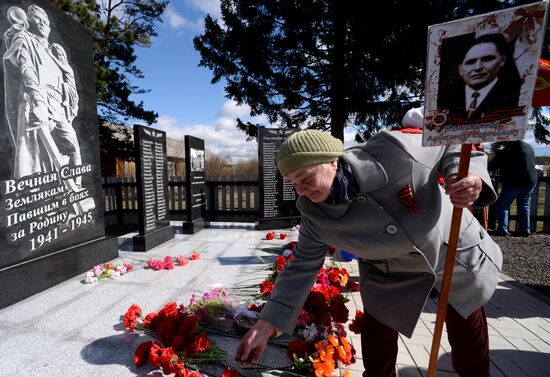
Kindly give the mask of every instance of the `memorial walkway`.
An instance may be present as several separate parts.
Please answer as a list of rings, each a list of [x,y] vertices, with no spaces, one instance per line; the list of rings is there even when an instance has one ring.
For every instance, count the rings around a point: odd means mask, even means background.
[[[193,235],[177,234],[175,239],[145,253],[131,252],[127,241],[131,235],[120,238],[120,258],[146,259],[189,254],[200,250],[202,258],[183,267],[160,271],[138,269],[116,280],[107,279],[91,284],[85,284],[83,274],[0,311],[0,377],[31,376],[110,376],[162,376],[147,365],[137,369],[133,364],[133,354],[136,347],[146,339],[144,335],[130,334],[123,329],[122,316],[131,304],[138,304],[145,313],[156,311],[169,301],[187,304],[191,295],[220,285],[230,289],[235,285],[256,278],[256,283],[268,275],[264,268],[271,263],[284,244],[297,236],[292,231],[288,240],[265,240],[266,231],[255,231],[252,226],[219,224]],[[550,300],[532,295],[528,290],[503,275],[497,290],[487,307],[491,347],[492,377],[537,377],[550,376]],[[416,377],[426,376],[437,304],[430,299],[426,306],[412,338],[400,337],[398,361],[399,376]],[[440,354],[437,376],[445,377],[456,376],[450,364],[449,347],[444,333]],[[286,365],[284,350],[270,346],[261,363],[269,365]],[[217,343],[233,355],[238,339],[220,339]],[[353,293],[349,305],[351,318],[357,308],[361,308],[359,293]],[[358,277],[357,264],[353,261],[342,263],[353,279]],[[353,377],[361,376],[361,359],[350,368]],[[358,336],[348,333],[360,357],[360,344]],[[213,370],[208,376],[219,376],[219,371]],[[262,375],[258,372],[247,372],[247,376]],[[47,272],[55,275],[55,269]]]

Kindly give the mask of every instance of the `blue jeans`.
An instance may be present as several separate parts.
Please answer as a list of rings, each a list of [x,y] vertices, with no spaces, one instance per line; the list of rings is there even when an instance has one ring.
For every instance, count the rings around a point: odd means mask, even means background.
[[[522,187],[506,187],[501,190],[495,205],[496,215],[497,213],[498,226],[497,230],[505,233],[509,233],[509,217],[510,207],[515,198],[516,199],[517,209],[517,230],[519,233],[530,234],[530,207],[531,195],[535,186],[524,186]]]

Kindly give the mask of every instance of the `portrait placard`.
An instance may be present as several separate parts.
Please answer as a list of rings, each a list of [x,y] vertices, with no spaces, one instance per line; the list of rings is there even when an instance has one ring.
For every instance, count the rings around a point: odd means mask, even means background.
[[[424,118],[423,145],[428,146],[452,144],[471,144],[485,142],[523,139],[528,125],[528,115],[536,82],[538,64],[545,28],[546,2],[540,2],[431,26],[428,32],[428,45]]]

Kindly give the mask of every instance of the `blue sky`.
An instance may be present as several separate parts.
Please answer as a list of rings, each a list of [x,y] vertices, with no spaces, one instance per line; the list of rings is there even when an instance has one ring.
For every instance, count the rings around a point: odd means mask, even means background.
[[[215,18],[219,18],[219,0],[172,0],[163,16],[164,22],[156,26],[158,37],[154,39],[152,47],[145,49],[138,49],[137,65],[143,72],[145,79],[135,80],[135,84],[144,89],[151,89],[149,93],[133,98],[144,102],[146,109],[153,110],[159,113],[158,122],[152,126],[166,131],[168,137],[182,141],[185,135],[190,135],[204,139],[206,149],[223,156],[228,156],[235,162],[257,156],[257,146],[255,141],[247,142],[244,134],[236,129],[236,118],[249,119],[267,124],[263,117],[251,118],[247,106],[238,106],[232,101],[226,98],[221,83],[214,85],[210,83],[212,76],[211,71],[198,65],[200,58],[199,53],[194,49],[192,39],[203,31],[203,21],[206,14],[210,14]],[[535,149],[536,155],[550,155],[550,147],[534,143],[532,131],[528,131],[526,139]],[[345,146],[352,145],[354,136],[354,129],[348,128],[345,135]]]

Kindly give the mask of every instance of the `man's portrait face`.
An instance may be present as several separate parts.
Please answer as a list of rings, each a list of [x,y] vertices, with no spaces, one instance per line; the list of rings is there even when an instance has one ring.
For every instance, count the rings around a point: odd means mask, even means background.
[[[486,42],[488,43],[480,43],[473,46],[468,50],[462,62],[459,66],[459,72],[466,84],[474,89],[480,89],[492,81],[498,74],[505,62],[505,57],[501,55],[494,43]]]
[[[50,29],[50,23],[48,18],[46,14],[42,12],[38,11],[29,12],[29,25],[30,31],[39,36],[45,38],[49,37]]]

